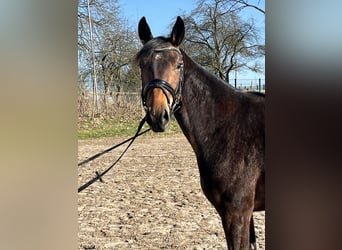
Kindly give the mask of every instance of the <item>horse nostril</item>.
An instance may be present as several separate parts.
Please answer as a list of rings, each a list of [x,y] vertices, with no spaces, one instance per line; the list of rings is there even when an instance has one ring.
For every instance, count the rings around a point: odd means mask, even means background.
[[[159,113],[151,112],[147,112],[146,117],[146,121],[151,127],[154,132],[164,132],[166,128],[168,125],[170,118],[170,114],[168,110],[169,109],[164,109]]]
[[[146,122],[149,124],[153,123],[152,122],[152,118],[150,113],[148,112],[146,115]]]
[[[169,120],[169,112],[165,109],[164,109],[162,118],[163,122],[163,124],[166,124]]]

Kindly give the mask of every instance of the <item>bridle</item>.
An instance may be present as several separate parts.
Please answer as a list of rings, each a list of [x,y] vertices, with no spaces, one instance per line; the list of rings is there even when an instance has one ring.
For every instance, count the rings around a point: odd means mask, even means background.
[[[180,75],[178,84],[176,89],[172,89],[174,88],[166,81],[161,79],[153,79],[146,83],[144,87],[141,92],[142,104],[147,113],[148,109],[146,102],[147,102],[147,96],[149,92],[156,88],[157,88],[161,89],[166,98],[171,113],[174,113],[181,108],[181,93],[184,79],[183,64],[180,67]],[[180,54],[181,58],[182,57],[182,53],[181,52],[178,48],[174,47],[167,47],[165,48],[155,49],[154,52],[159,52],[167,50],[173,50]],[[172,99],[173,99],[171,104],[170,99],[168,96],[167,92],[171,93]]]

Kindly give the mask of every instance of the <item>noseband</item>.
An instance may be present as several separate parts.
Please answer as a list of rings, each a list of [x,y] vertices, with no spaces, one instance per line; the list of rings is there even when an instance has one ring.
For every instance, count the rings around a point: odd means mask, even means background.
[[[145,87],[142,90],[141,96],[144,109],[145,109],[146,112],[148,109],[146,102],[147,102],[147,96],[149,92],[156,88],[157,88],[161,89],[167,100],[167,102],[171,112],[172,113],[176,112],[180,107],[181,109],[181,93],[183,82],[183,64],[180,69],[180,75],[178,84],[176,90],[174,90],[172,86],[167,81],[160,79],[154,79],[146,83]],[[178,49],[174,47],[169,47],[165,48],[157,49],[154,51],[158,52],[166,50],[173,50],[177,51],[180,55],[182,55],[179,49]],[[170,99],[168,96],[167,92],[171,93],[172,99],[173,99],[171,104]]]

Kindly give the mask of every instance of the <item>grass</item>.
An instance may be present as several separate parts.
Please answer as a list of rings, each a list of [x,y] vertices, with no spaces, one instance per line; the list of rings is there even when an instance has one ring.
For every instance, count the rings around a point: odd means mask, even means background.
[[[79,121],[78,128],[78,139],[92,139],[104,137],[130,137],[135,134],[138,127],[140,121],[128,121],[96,119],[94,120],[87,120]],[[168,129],[163,133],[157,133],[161,135],[166,135],[178,133],[182,133],[176,121],[173,119],[170,123]],[[142,131],[150,127],[146,124],[142,127]]]

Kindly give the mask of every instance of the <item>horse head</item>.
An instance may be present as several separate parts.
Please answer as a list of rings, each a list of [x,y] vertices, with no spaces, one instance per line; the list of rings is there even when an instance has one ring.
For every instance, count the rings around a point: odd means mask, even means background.
[[[183,79],[183,59],[179,46],[182,42],[184,37],[184,21],[179,16],[173,27],[170,38],[160,37],[153,38],[150,28],[144,16],[140,21],[138,26],[139,38],[144,46],[138,53],[136,58],[139,64],[141,72],[142,88],[142,101],[146,114],[146,120],[154,132],[164,132],[169,124],[171,115],[174,112],[180,107],[180,95]]]

